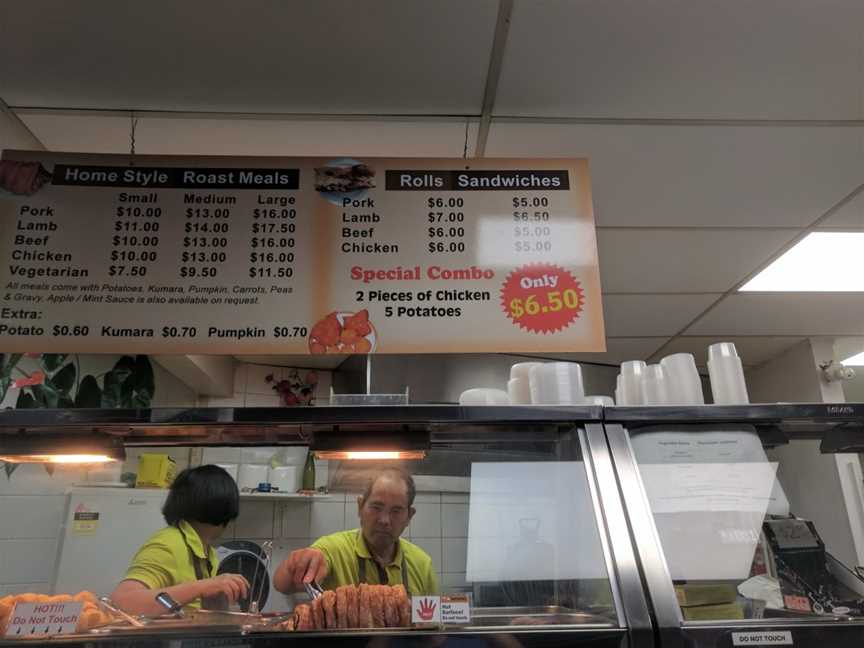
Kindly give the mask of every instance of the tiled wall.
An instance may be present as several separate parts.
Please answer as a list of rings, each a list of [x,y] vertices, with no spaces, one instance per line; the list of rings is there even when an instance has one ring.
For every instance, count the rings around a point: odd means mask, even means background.
[[[283,367],[252,364],[239,364],[235,366],[234,387],[234,392],[231,397],[219,398],[202,398],[202,406],[223,407],[276,407],[283,406],[280,398],[272,388],[272,383],[267,383],[266,376],[272,375],[276,381],[287,377],[291,369]],[[315,395],[315,403],[320,405],[328,403],[332,376],[330,371],[314,370],[318,376],[318,383]],[[302,376],[310,370],[300,370]]]
[[[67,487],[91,481],[115,481],[120,478],[121,466],[87,471],[71,467],[57,467],[53,476],[49,475],[41,465],[20,465],[9,479],[0,467],[0,595],[22,592],[47,592],[53,582],[57,549],[64,517]],[[179,407],[196,405],[194,392],[157,364],[153,364],[156,388],[153,406]],[[99,374],[111,369],[119,357],[114,355],[81,355],[78,359],[83,374]],[[19,391],[11,388],[0,406],[14,407]],[[18,366],[28,373],[39,368],[34,360],[25,357]],[[127,465],[132,465],[136,456],[136,451],[129,451]]]
[[[265,502],[248,499],[242,501],[239,519],[227,531],[226,537],[258,541],[274,539],[273,569],[294,550],[307,546],[320,536],[358,526],[357,507],[357,494],[332,493],[327,500]],[[468,496],[464,494],[418,493],[415,504],[417,512],[412,523],[402,536],[424,549],[432,558],[443,592],[465,586],[468,518]],[[271,588],[271,600],[267,605],[267,610],[280,610],[290,606],[290,601]]]

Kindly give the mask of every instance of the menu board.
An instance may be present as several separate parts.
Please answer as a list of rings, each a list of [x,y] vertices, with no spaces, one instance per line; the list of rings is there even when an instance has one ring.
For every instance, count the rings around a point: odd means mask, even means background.
[[[3,293],[0,330],[4,351],[243,354],[603,351],[605,346],[595,232],[586,159],[413,159],[171,157],[64,154],[6,151],[0,164],[0,275]]]

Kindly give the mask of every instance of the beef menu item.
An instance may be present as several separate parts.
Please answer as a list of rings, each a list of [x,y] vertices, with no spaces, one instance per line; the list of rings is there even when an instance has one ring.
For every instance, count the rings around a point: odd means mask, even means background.
[[[315,168],[315,190],[321,192],[348,192],[375,187],[375,171],[363,164],[347,164]]]
[[[3,159],[0,163],[0,187],[14,194],[23,195],[32,195],[46,182],[51,179],[51,174],[37,162],[22,162]]]
[[[303,604],[296,606],[293,617],[279,626],[280,631],[294,631],[334,629],[411,627],[411,610],[410,601],[404,586],[370,585],[362,584],[358,586],[351,585],[343,586],[334,591],[326,591],[309,605]]]

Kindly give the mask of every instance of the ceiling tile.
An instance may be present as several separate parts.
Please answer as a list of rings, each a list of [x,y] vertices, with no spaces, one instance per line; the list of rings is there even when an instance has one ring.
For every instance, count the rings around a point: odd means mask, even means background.
[[[575,353],[553,354],[536,354],[540,357],[578,362],[587,362],[613,364],[619,364],[624,361],[640,359],[645,360],[665,342],[667,338],[663,337],[613,338],[606,339],[608,350],[604,353]]]
[[[846,228],[858,230],[864,229],[864,191],[844,205],[820,224],[820,228]]]
[[[730,336],[747,335],[794,336],[817,336],[864,335],[864,296],[860,293],[750,293],[731,295],[692,327],[686,331],[686,335]]]
[[[860,183],[864,157],[862,131],[852,127],[669,126],[597,125],[500,121],[494,120],[490,133],[486,155],[509,157],[585,157],[589,158],[595,214],[598,224],[605,226],[764,227],[805,227],[813,222]]]
[[[600,229],[597,233],[602,286],[605,293],[624,292],[725,292],[754,271],[784,244],[795,237],[799,230],[699,230]]]
[[[209,119],[154,117],[139,117],[136,129],[136,152],[143,154],[317,156],[321,155],[462,157],[465,139],[465,123],[460,120],[341,120]],[[128,117],[51,113],[25,113],[20,117],[50,150],[109,153],[127,153],[130,148],[130,121]],[[469,148],[474,145],[477,122],[469,124]]]
[[[709,295],[604,295],[603,300],[606,335],[616,337],[666,336],[676,334],[721,296],[708,294]]]
[[[700,369],[707,369],[707,350],[710,345],[720,342],[733,342],[744,367],[751,367],[759,365],[780,355],[785,351],[803,340],[803,337],[677,337],[670,341],[669,345],[650,358],[652,362],[657,362],[663,357],[677,353],[689,353],[693,354]]]
[[[677,0],[545,0],[518,0],[514,8],[496,104],[496,114],[509,116],[809,119],[860,119],[860,27],[864,14],[864,5],[858,0],[741,0],[737,2]]]
[[[433,4],[387,0],[370,3],[353,3],[340,0],[230,2],[150,0],[139,4],[98,0],[80,3],[58,0],[33,0],[4,7],[0,43],[0,95],[10,106],[196,111],[400,114],[479,114],[499,4],[494,0],[439,0]]]
[[[307,369],[336,369],[349,357],[346,355],[335,355],[238,355],[233,357],[238,361],[244,363]]]

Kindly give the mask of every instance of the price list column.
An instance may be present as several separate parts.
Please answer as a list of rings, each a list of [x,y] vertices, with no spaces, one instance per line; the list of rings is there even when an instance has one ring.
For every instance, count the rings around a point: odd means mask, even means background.
[[[231,223],[232,208],[226,207],[186,207],[185,214],[184,235],[182,241],[183,249],[179,261],[178,277],[186,279],[205,278],[217,278],[220,269],[228,261],[228,249],[232,231]]]
[[[160,193],[156,192],[121,192],[115,195],[113,232],[111,238],[108,269],[108,276],[123,278],[145,277],[159,259],[160,241],[163,219],[163,209],[159,204]]]

